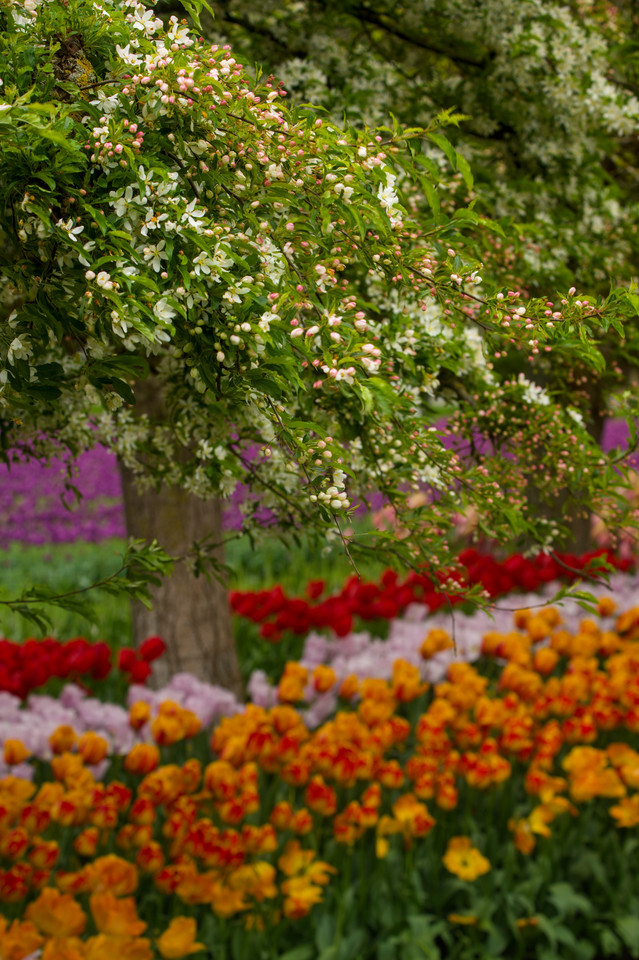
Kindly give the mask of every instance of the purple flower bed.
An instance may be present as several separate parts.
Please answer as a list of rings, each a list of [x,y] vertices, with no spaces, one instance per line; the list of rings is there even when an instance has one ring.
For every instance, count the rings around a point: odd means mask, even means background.
[[[14,463],[10,468],[0,463],[0,547],[5,550],[10,543],[16,541],[31,545],[78,541],[97,542],[108,538],[125,536],[121,486],[115,456],[103,447],[96,448],[78,457],[75,484],[82,494],[82,500],[78,502],[71,492],[65,492],[66,469],[62,461],[53,461],[48,467],[37,461]]]
[[[126,536],[121,482],[115,455],[104,447],[98,446],[77,459],[77,474],[73,482],[83,497],[79,502],[72,492],[65,491],[66,469],[62,460],[54,460],[48,466],[36,461],[13,463],[10,468],[0,462],[0,549],[7,549],[12,541],[34,546],[49,543],[67,543],[76,541],[95,542]],[[246,495],[246,488],[240,485],[232,496],[225,514],[225,526],[230,529],[239,529],[242,521],[240,506]]]
[[[66,472],[62,461],[54,461],[47,467],[36,461],[13,464],[10,468],[0,463],[0,549],[7,549],[11,541],[32,545],[77,541],[97,542],[110,538],[125,536],[125,528],[121,486],[115,455],[101,446],[78,457],[75,484],[83,496],[78,503],[71,493],[65,493],[64,481]],[[605,451],[627,446],[628,432],[625,422],[611,420],[605,425],[602,446]],[[231,499],[225,515],[225,525],[232,530],[241,526],[240,505],[247,492],[240,484]]]

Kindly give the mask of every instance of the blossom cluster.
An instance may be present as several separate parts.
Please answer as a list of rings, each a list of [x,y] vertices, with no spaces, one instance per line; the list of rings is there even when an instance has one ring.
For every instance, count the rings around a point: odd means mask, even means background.
[[[453,102],[464,115],[457,138],[478,174],[482,170],[482,197],[492,211],[527,223],[522,252],[509,250],[500,237],[486,255],[486,266],[493,270],[498,260],[526,283],[541,287],[567,274],[567,263],[589,284],[627,271],[636,239],[624,226],[624,211],[632,200],[618,181],[607,176],[605,164],[615,137],[620,141],[638,125],[639,109],[636,94],[619,81],[632,59],[621,54],[625,38],[633,35],[621,6],[575,8],[537,0],[521,5],[509,0],[496,0],[479,8],[467,0],[453,0],[436,5],[424,0],[390,18],[383,3],[372,0],[365,17],[349,7],[327,13],[302,0],[284,25],[279,21],[277,0],[266,0],[256,12],[247,0],[238,0],[230,17],[222,6],[216,20],[216,38],[230,39],[236,49],[278,71],[295,100],[321,105],[337,117],[374,126],[392,115],[409,124],[426,122],[434,113]],[[475,195],[457,171],[456,193]],[[441,161],[435,150],[425,148],[426,160],[434,165]],[[373,39],[363,25],[374,22],[379,34]],[[442,82],[436,63],[446,63],[446,82]],[[511,137],[518,150],[510,152],[503,137]],[[456,24],[454,42],[449,29],[452,19]],[[446,192],[441,205],[452,203]],[[490,174],[499,165],[500,177]]]
[[[16,960],[42,949],[49,956],[105,957],[116,948],[127,957],[179,957],[236,938],[273,930],[290,949],[307,934],[295,924],[314,911],[334,911],[346,884],[353,887],[363,909],[390,871],[411,870],[418,892],[413,908],[443,910],[448,930],[475,922],[473,885],[481,882],[484,895],[511,904],[500,878],[506,864],[513,884],[526,882],[527,863],[538,855],[568,870],[572,859],[561,860],[584,829],[596,846],[613,825],[622,833],[639,824],[637,769],[639,755],[631,743],[639,727],[639,608],[616,614],[611,598],[600,598],[597,614],[569,629],[557,607],[518,610],[511,628],[484,632],[476,666],[454,657],[439,680],[429,684],[415,665],[396,658],[389,679],[351,677],[340,685],[338,709],[313,732],[294,705],[304,698],[306,668],[291,662],[280,682],[280,703],[269,709],[255,705],[222,720],[207,734],[191,710],[165,700],[152,720],[148,703],[132,702],[126,719],[133,734],[150,722],[150,739],[127,746],[120,764],[99,781],[94,774],[110,750],[107,738],[89,729],[80,734],[64,723],[49,734],[49,755],[32,783],[12,773],[0,780],[0,904],[5,917],[0,930],[0,951]],[[519,900],[508,942],[520,944],[533,916],[549,908],[543,883],[530,902]],[[420,654],[424,665],[452,645],[451,637],[436,628],[425,635]],[[30,751],[17,736],[4,742],[5,761],[16,773]],[[327,688],[335,681],[318,669],[315,678]],[[588,935],[599,937],[594,923]]]

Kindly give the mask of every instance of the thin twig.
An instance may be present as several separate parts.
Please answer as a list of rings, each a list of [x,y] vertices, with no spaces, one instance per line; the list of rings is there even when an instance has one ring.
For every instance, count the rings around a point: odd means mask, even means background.
[[[121,574],[128,569],[127,565],[123,565],[118,571],[106,578],[95,582],[86,587],[63,593],[46,597],[30,598],[20,598],[13,600],[0,600],[0,605],[13,606],[28,603],[50,603],[65,599],[69,597],[85,593],[91,590],[100,588],[117,578]]]

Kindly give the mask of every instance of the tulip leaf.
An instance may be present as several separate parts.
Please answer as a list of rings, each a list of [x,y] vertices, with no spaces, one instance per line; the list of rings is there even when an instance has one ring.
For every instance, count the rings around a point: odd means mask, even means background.
[[[333,942],[335,938],[336,921],[334,917],[326,912],[321,918],[318,923],[315,936],[316,945],[319,951],[323,954]]]
[[[629,950],[632,957],[639,957],[639,917],[630,915],[619,918],[615,920],[615,928]]]
[[[550,899],[561,917],[571,914],[582,914],[587,915],[591,914],[593,910],[593,906],[590,900],[575,891],[571,884],[563,882],[558,882],[551,885],[550,890]]]
[[[306,943],[288,951],[279,958],[279,960],[309,960],[313,957],[314,951],[312,947]]]

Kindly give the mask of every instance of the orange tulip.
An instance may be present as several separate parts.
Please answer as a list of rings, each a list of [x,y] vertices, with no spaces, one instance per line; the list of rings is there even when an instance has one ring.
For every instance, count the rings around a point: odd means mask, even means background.
[[[83,933],[87,920],[87,916],[72,895],[61,893],[53,887],[46,887],[40,894],[38,898],[27,907],[24,915],[26,920],[33,922],[42,933],[50,937],[66,937],[77,936]]]
[[[85,867],[85,871],[91,890],[97,892],[107,891],[115,896],[121,896],[133,893],[138,887],[138,875],[135,866],[128,861],[111,853],[97,859]]]
[[[33,923],[29,921],[14,920],[9,927],[6,919],[0,916],[0,954],[3,960],[20,960],[39,949],[45,941]]]
[[[173,919],[167,929],[156,941],[156,945],[164,960],[175,960],[206,949],[205,945],[195,942],[197,932],[195,919],[190,918],[178,917]]]
[[[78,937],[68,937],[66,938],[55,938],[48,940],[44,947],[41,960],[84,960],[84,944]]]
[[[53,732],[49,738],[49,743],[54,754],[62,754],[71,750],[75,744],[77,739],[76,733],[72,727],[68,725],[61,725]]]
[[[88,731],[81,735],[78,741],[78,752],[85,764],[95,765],[101,762],[107,755],[109,748],[108,741],[102,736],[91,731]]]
[[[35,837],[32,842],[31,848],[28,855],[29,862],[37,869],[44,869],[48,870],[53,868],[57,862],[59,855],[59,844],[54,840],[47,841],[39,837]]]
[[[129,772],[139,774],[147,774],[155,770],[159,764],[160,756],[157,746],[150,744],[141,743],[134,745],[127,755],[124,762],[124,768]]]
[[[150,719],[151,713],[151,708],[146,702],[138,701],[132,705],[129,712],[129,722],[131,727],[135,730],[139,730]]]
[[[21,740],[15,739],[7,739],[4,744],[4,760],[6,764],[10,766],[20,764],[30,755],[30,751],[26,747]]]
[[[477,849],[473,847],[470,838],[461,836],[451,838],[443,858],[444,865],[449,871],[463,880],[471,882],[490,870],[490,863]]]
[[[331,689],[337,681],[337,676],[334,670],[330,667],[324,664],[319,664],[314,670],[312,674],[313,688],[319,693],[324,693]]]
[[[147,926],[145,922],[139,919],[135,899],[131,897],[118,899],[110,892],[96,892],[91,895],[89,902],[92,915],[98,931],[112,937],[134,938],[143,933]]]
[[[12,860],[17,860],[26,850],[29,844],[30,840],[28,833],[23,827],[17,827],[4,834],[0,840],[0,854],[5,857]]]
[[[359,678],[354,674],[349,674],[342,682],[339,688],[339,696],[344,699],[350,700],[359,692]]]
[[[149,939],[135,937],[131,938],[123,937],[116,938],[101,933],[91,938],[84,944],[84,960],[114,960],[114,946],[117,951],[117,960],[153,960],[153,953]]]
[[[136,857],[136,863],[138,867],[146,873],[155,873],[163,867],[164,863],[164,854],[161,845],[155,841],[152,840],[139,848]]]

